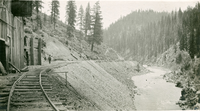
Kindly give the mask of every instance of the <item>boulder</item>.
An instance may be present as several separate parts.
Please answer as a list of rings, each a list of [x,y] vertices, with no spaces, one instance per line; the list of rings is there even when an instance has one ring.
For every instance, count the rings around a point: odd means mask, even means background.
[[[177,82],[176,85],[176,87],[183,88],[182,83],[181,82]]]

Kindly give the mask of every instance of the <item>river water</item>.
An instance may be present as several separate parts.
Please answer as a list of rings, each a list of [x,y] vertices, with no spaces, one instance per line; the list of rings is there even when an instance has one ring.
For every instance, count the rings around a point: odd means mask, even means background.
[[[177,105],[176,104],[179,99],[181,95],[181,89],[176,87],[175,88],[175,84],[166,82],[163,78],[163,75],[168,72],[170,71],[168,70],[163,68],[155,67],[148,67],[146,68],[152,72],[142,75],[132,77],[132,79],[137,87],[136,90],[137,90],[137,94],[135,96],[135,100],[134,102],[137,110],[181,110],[181,108]]]

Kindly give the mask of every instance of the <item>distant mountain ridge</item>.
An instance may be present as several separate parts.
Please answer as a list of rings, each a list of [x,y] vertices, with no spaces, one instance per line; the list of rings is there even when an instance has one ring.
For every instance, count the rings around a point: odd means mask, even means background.
[[[178,12],[166,13],[168,12],[156,12],[152,10],[143,11],[137,10],[139,11],[134,11],[128,15],[119,19],[119,20],[112,24],[106,29],[104,31],[104,40],[107,45],[111,47],[117,51],[127,59],[132,59],[140,61],[140,60],[144,60],[145,58],[149,58],[153,56],[157,56],[157,54],[160,54],[166,50],[172,45],[176,43],[178,38],[176,29],[179,23],[178,20],[179,22]],[[162,41],[166,42],[164,43],[158,43]]]

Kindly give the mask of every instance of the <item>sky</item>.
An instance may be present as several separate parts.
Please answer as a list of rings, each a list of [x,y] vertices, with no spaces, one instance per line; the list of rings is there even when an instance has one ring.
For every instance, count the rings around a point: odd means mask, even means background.
[[[115,22],[116,21],[121,17],[125,16],[129,14],[133,11],[138,10],[147,10],[151,9],[155,11],[160,12],[164,11],[169,12],[177,10],[180,8],[183,10],[186,10],[188,6],[192,7],[196,6],[194,5],[200,0],[99,0],[101,8],[103,20],[102,19],[103,24],[103,28],[108,28],[110,24]],[[77,8],[77,13],[79,9],[82,4],[84,11],[86,8],[88,3],[90,3],[90,7],[92,8],[94,4],[97,0],[92,0],[88,1],[84,0],[75,0],[75,1]],[[60,20],[65,21],[65,9],[67,2],[67,0],[59,0],[60,2]],[[47,14],[50,15],[50,10],[49,5],[51,1],[52,0],[41,0],[44,2],[42,11]]]

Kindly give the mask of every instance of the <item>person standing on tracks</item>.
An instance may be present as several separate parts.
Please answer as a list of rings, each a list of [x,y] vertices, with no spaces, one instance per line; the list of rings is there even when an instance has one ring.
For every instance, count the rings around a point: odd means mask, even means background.
[[[51,58],[50,54],[48,58],[49,64],[51,63]]]

